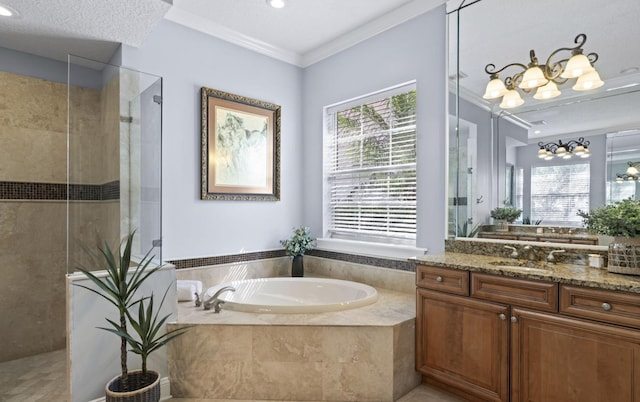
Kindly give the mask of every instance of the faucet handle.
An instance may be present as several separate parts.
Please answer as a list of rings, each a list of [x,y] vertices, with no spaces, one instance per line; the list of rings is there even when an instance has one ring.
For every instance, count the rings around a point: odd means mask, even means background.
[[[202,303],[200,299],[199,294],[196,292],[194,293],[195,297],[195,307],[199,307],[203,304]]]
[[[507,249],[512,250],[511,254],[510,252],[510,257],[516,259],[518,258],[518,253],[515,247],[507,245],[505,245],[504,248]]]
[[[558,250],[552,250],[547,257],[547,261],[551,263],[554,263],[556,260],[554,253],[564,253],[565,251],[564,249],[560,249]]]

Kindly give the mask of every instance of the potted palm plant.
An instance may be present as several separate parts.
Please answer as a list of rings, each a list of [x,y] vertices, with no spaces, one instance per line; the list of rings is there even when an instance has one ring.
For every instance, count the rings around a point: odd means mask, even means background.
[[[106,242],[98,251],[87,250],[99,267],[108,274],[103,280],[84,267],[77,268],[96,285],[97,290],[83,285],[77,285],[99,295],[117,308],[119,319],[118,323],[106,318],[113,328],[99,328],[117,334],[121,338],[120,352],[121,373],[106,385],[105,392],[106,402],[121,402],[160,401],[160,376],[158,372],[147,369],[147,359],[150,353],[165,345],[174,338],[185,332],[186,327],[163,333],[161,331],[170,314],[161,318],[158,316],[159,310],[154,312],[154,302],[153,295],[140,297],[136,293],[145,280],[162,266],[150,267],[153,257],[149,251],[138,264],[131,268],[131,255],[135,231],[120,243],[117,257]],[[131,346],[131,351],[142,356],[142,370],[129,371],[127,365],[127,345]],[[130,311],[137,305],[138,309],[137,319]],[[168,287],[160,304],[161,308],[167,293]],[[133,328],[134,333],[130,333],[128,324]]]
[[[301,277],[304,275],[303,258],[304,254],[315,247],[315,240],[317,239],[311,237],[309,227],[299,227],[293,229],[293,234],[290,239],[280,241],[285,250],[287,256],[293,257],[292,264],[291,276],[296,277]]]
[[[607,270],[611,272],[635,275],[640,275],[640,201],[628,199],[594,209],[589,212],[579,211],[578,215],[582,217],[585,225],[591,232],[614,237],[614,241],[609,245]]]

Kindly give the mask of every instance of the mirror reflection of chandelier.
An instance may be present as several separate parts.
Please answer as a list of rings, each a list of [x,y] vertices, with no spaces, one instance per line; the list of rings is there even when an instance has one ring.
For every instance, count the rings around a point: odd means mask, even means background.
[[[542,159],[549,160],[553,159],[555,157],[566,159],[570,159],[574,155],[584,158],[588,158],[590,154],[589,147],[590,141],[586,140],[582,137],[581,137],[576,140],[570,140],[566,142],[560,140],[556,143],[552,142],[547,143],[541,142],[538,143],[539,148],[538,153],[538,157]]]
[[[640,162],[628,162],[628,167],[625,174],[617,174],[616,181],[617,183],[621,183],[627,181],[631,182],[636,181],[640,181]]]
[[[519,63],[511,63],[498,70],[494,64],[486,64],[485,71],[490,77],[483,98],[488,100],[503,97],[499,107],[505,109],[516,108],[525,102],[516,88],[526,93],[536,89],[533,99],[544,100],[555,98],[561,94],[558,86],[565,84],[568,80],[578,78],[571,89],[578,91],[584,91],[599,88],[604,84],[593,65],[598,59],[597,53],[583,54],[583,46],[586,42],[586,35],[581,33],[574,38],[575,47],[559,48],[550,54],[545,64],[540,65],[534,51],[530,49],[530,63],[526,65]],[[501,81],[498,74],[510,67],[517,67],[523,70],[508,77]],[[571,52],[571,56],[557,61],[552,61],[558,54],[565,51]]]

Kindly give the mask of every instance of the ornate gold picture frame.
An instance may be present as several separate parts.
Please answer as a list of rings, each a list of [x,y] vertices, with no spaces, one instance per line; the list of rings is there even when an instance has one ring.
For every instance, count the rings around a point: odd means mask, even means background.
[[[208,88],[203,86],[201,90],[202,140],[202,166],[201,170],[202,180],[201,200],[243,200],[276,201],[280,199],[280,132],[281,106]]]

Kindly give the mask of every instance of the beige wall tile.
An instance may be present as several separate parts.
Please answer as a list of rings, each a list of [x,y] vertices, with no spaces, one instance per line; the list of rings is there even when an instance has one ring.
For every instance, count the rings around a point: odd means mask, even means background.
[[[298,362],[319,362],[323,361],[323,333],[319,328],[311,326],[263,326],[256,329],[253,333],[253,353],[254,361],[263,362],[285,362],[289,363]]]
[[[3,342],[3,346],[0,350],[0,361],[7,361],[22,357],[63,348],[65,344],[66,334],[65,307],[65,275],[66,271],[65,232],[65,203],[27,202],[0,202],[0,250],[0,264],[2,275],[0,282],[0,316],[3,320],[0,330],[0,338]]]
[[[254,399],[279,400],[312,400],[322,393],[322,377],[323,379],[322,363],[312,362],[266,362],[254,361],[252,378],[253,376]]]

